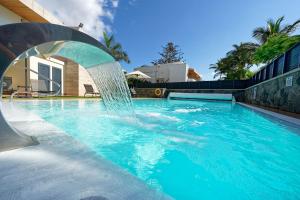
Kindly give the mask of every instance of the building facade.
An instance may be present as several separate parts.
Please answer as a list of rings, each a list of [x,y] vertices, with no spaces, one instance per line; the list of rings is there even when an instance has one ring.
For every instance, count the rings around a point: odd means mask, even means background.
[[[183,82],[200,81],[201,79],[201,75],[192,68],[189,67],[188,64],[180,62],[176,62],[178,63],[172,63],[156,65],[149,66],[145,65],[134,69],[142,72],[151,77],[151,79],[149,79],[150,82],[155,83],[176,82]]]
[[[58,94],[68,96],[83,96],[85,92],[83,84],[91,84],[96,92],[97,90],[96,86],[87,71],[80,65],[64,58],[40,57],[31,56],[15,63],[12,63],[10,67],[6,72],[3,79],[3,94],[9,95],[21,88],[25,88],[26,91],[31,89],[34,81],[44,82],[45,87],[48,91],[59,92]],[[17,23],[37,22],[38,23],[51,23],[61,25],[63,25],[63,23],[33,0],[0,0],[0,26],[8,24]]]

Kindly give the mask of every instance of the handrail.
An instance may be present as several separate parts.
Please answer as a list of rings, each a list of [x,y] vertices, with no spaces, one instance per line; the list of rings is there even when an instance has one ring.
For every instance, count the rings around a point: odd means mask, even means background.
[[[32,72],[51,82],[54,82],[52,83],[59,87],[59,90],[53,95],[47,95],[50,96],[58,96],[58,95],[61,91],[61,85],[55,81],[54,81],[51,79],[43,75],[38,73],[38,72],[34,70],[29,68],[29,69],[25,67],[25,69],[27,69]],[[10,101],[12,101],[15,95],[19,93],[20,92],[16,91],[15,92],[11,94],[10,99]],[[31,94],[31,92],[22,92],[25,93]]]

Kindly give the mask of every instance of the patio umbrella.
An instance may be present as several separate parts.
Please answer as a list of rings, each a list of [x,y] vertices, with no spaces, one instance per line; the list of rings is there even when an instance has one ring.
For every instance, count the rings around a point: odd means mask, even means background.
[[[134,71],[125,75],[129,78],[146,79],[150,79],[151,77],[145,74],[140,71]]]

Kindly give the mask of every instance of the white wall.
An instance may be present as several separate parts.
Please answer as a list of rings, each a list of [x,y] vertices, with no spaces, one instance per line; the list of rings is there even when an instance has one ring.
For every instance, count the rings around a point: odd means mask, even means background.
[[[84,96],[85,92],[86,92],[84,86],[84,84],[88,84],[92,85],[93,88],[95,92],[98,92],[98,90],[93,80],[88,72],[85,68],[80,65],[79,66],[79,80],[78,84],[79,94],[77,95],[82,96]]]
[[[188,68],[187,64],[181,63],[183,64],[168,64],[164,65],[165,67],[169,69],[169,82],[186,82],[188,80],[187,76]]]
[[[6,8],[0,5],[0,25],[2,25],[14,23],[20,23],[22,18]]]
[[[134,70],[138,70],[146,74],[152,78],[148,80],[152,82],[152,83],[161,82],[184,82],[188,81],[187,72],[188,74],[188,65],[184,63],[168,63],[170,64],[165,64],[150,66],[146,66],[137,68]]]
[[[25,60],[19,60],[18,62],[13,65],[10,65],[6,72],[4,76],[11,77],[12,79],[12,84],[13,90],[17,90],[18,86],[24,86],[25,84],[25,67],[24,69],[25,64]]]

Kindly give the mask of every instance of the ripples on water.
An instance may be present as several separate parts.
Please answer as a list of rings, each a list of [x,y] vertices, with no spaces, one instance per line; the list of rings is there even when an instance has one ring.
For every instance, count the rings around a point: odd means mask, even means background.
[[[210,102],[152,100],[134,100],[136,119],[129,117],[109,115],[102,106],[99,106],[99,101],[87,101],[65,101],[39,102],[35,104],[23,102],[19,104],[39,114],[46,120],[65,130],[69,134],[80,141],[85,143],[102,156],[110,160],[143,180],[152,187],[168,194],[177,199],[299,199],[300,189],[300,142],[299,127],[291,127],[279,121],[274,121],[241,106],[228,103]]]

